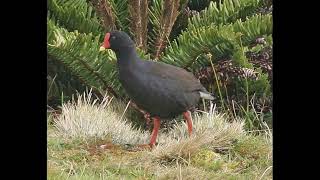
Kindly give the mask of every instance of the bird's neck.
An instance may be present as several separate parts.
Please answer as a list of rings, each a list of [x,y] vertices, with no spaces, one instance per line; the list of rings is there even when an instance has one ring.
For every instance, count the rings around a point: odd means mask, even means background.
[[[127,67],[128,67],[135,64],[139,61],[139,59],[138,55],[134,46],[131,46],[127,47],[122,47],[121,50],[114,52],[116,53],[118,66],[122,68]]]

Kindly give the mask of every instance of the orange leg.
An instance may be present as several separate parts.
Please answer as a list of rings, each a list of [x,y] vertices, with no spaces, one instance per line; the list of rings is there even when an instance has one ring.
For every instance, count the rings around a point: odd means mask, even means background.
[[[186,120],[188,127],[188,131],[190,137],[192,133],[192,120],[190,111],[187,111],[183,113],[184,119]]]
[[[152,133],[150,142],[150,146],[153,147],[155,145],[158,133],[160,126],[160,119],[159,117],[155,117],[153,118],[154,124],[154,125]]]

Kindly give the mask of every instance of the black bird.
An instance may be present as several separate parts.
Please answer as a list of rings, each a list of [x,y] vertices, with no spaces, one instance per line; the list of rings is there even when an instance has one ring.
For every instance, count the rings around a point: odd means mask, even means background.
[[[134,41],[125,32],[119,31],[112,31],[105,34],[105,38],[100,50],[109,49],[113,50],[116,55],[120,81],[125,90],[129,96],[136,104],[136,105],[149,113],[154,122],[153,130],[150,142],[151,147],[155,145],[158,132],[160,125],[160,119],[171,119],[180,114],[183,114],[188,126],[189,136],[192,132],[192,121],[190,112],[197,104],[201,98],[212,100],[215,98],[202,85],[199,80],[194,77],[193,74],[181,68],[163,63],[143,60],[138,57],[136,50]]]

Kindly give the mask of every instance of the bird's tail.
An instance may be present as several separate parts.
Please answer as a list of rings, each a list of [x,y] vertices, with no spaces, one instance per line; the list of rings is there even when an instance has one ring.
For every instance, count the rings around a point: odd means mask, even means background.
[[[201,98],[209,100],[214,100],[215,98],[213,95],[213,93],[199,91],[200,95]]]

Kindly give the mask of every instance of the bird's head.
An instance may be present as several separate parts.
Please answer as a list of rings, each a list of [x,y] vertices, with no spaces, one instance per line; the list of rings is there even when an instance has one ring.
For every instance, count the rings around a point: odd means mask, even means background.
[[[126,33],[122,31],[112,31],[107,33],[106,33],[103,44],[102,45],[100,48],[100,51],[102,51],[106,49],[110,49],[114,51],[119,51],[121,48],[134,47],[134,42],[127,33]]]

